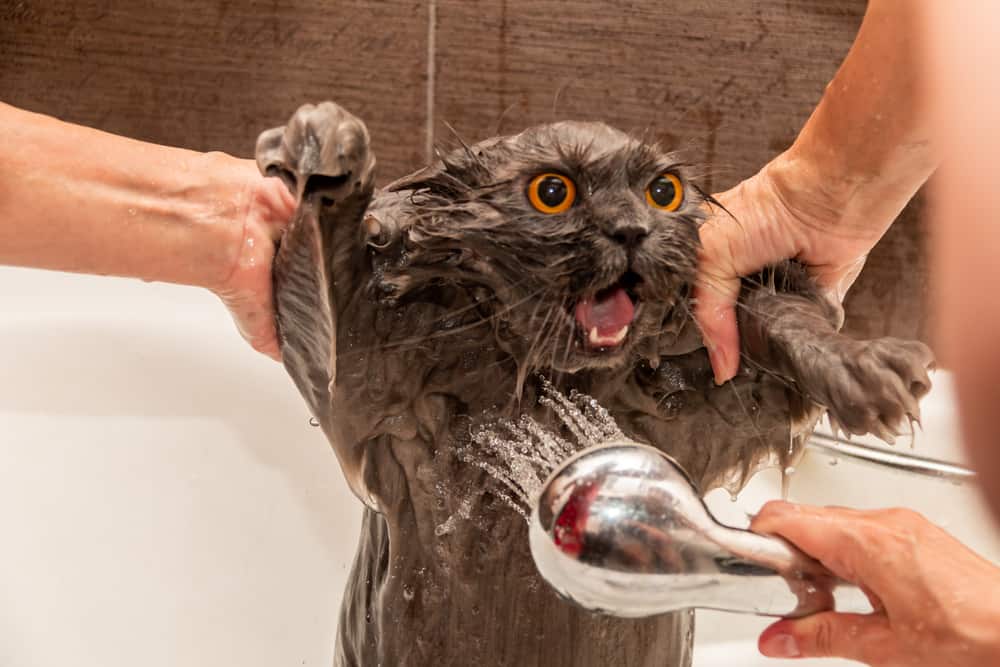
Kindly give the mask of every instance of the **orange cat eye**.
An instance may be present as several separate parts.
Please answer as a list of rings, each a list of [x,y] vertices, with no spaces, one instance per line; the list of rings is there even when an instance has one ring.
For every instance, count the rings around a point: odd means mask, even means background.
[[[568,177],[555,173],[543,173],[533,178],[528,187],[527,193],[530,202],[535,209],[546,214],[557,214],[568,210],[575,200],[576,194],[576,186]]]
[[[665,173],[659,176],[650,183],[646,190],[646,201],[655,208],[667,211],[674,211],[679,208],[683,200],[683,187],[680,180],[675,174]]]

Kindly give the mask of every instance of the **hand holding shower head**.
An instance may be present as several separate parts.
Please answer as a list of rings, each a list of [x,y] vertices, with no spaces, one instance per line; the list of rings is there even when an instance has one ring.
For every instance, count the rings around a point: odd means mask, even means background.
[[[622,617],[641,617],[694,607],[796,618],[831,609],[864,613],[872,609],[861,590],[841,580],[785,540],[719,524],[706,507],[689,477],[673,459],[658,450],[620,436],[570,457],[552,473],[540,488],[529,521],[530,548],[540,574],[560,593],[583,607]]]

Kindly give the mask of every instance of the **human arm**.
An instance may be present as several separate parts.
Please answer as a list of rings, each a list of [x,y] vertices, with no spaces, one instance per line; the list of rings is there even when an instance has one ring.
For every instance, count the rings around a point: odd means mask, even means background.
[[[921,85],[920,49],[923,41],[919,4],[889,0],[871,0],[854,45],[793,145],[754,175],[727,192],[715,195],[726,211],[716,209],[700,231],[703,246],[695,292],[695,316],[703,332],[718,383],[733,377],[740,363],[740,343],[734,308],[740,285],[738,278],[782,259],[795,258],[807,265],[816,282],[833,298],[840,300],[863,266],[865,257],[936,166],[936,153],[930,142],[932,121]]]
[[[1000,193],[997,183],[997,163],[1000,147],[997,119],[1000,114],[1000,82],[996,74],[1000,61],[1000,40],[996,39],[1000,18],[999,3],[977,2],[964,4],[961,12],[944,3],[929,3],[927,15],[929,80],[934,93],[936,126],[943,149],[943,165],[934,179],[931,236],[933,322],[935,342],[943,365],[952,370],[964,444],[982,481],[981,488],[993,508],[994,517],[1000,517],[1000,449],[997,445],[997,379],[1000,375]]]
[[[759,642],[761,652],[770,657],[843,657],[878,667],[989,667],[1000,664],[1000,569],[959,543],[955,538],[913,511],[896,509],[875,511],[812,507],[778,502],[766,504],[751,524],[752,531],[783,536],[844,579],[860,585],[870,596],[876,611],[867,615],[825,612],[800,619],[779,621],[764,631]]]
[[[275,334],[270,276],[275,241],[295,207],[287,190],[273,179],[261,178],[253,162],[218,153],[202,153],[135,141],[0,104],[0,264],[139,278],[204,287],[219,295],[232,312],[242,334],[258,350],[277,358],[279,353]]]

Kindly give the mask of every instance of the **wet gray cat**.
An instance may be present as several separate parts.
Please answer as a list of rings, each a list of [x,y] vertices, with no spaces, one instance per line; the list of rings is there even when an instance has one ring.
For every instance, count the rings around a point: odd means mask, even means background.
[[[527,413],[554,427],[556,420],[538,403],[540,374],[564,390],[577,389],[598,398],[627,434],[670,452],[705,489],[721,484],[738,485],[757,467],[792,457],[824,408],[852,433],[887,433],[917,413],[917,399],[929,389],[930,352],[923,344],[892,339],[856,341],[837,334],[841,313],[816,295],[800,266],[786,262],[745,283],[739,311],[745,363],[737,379],[718,388],[689,313],[688,299],[706,201],[675,156],[600,123],[562,122],[460,148],[435,164],[374,193],[374,164],[364,124],[333,103],[299,108],[286,127],[264,132],[256,154],[262,172],[282,178],[300,202],[295,219],[281,242],[274,273],[284,364],[327,435],[354,491],[366,506],[360,545],[340,618],[337,665],[447,665],[579,667],[689,665],[693,625],[690,612],[629,621],[592,614],[563,601],[538,577],[528,551],[525,522],[501,500],[481,469],[464,462],[459,454],[476,422]]]

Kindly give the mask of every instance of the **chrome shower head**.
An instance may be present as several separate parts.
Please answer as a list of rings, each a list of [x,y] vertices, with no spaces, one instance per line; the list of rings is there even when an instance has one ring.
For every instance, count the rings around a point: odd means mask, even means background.
[[[782,539],[722,525],[712,516],[689,477],[672,458],[658,450],[620,437],[567,458],[545,481],[531,511],[529,530],[530,549],[539,572],[560,594],[586,608],[622,617],[641,617],[694,607],[795,618],[830,609],[864,612],[872,610],[864,594]]]

